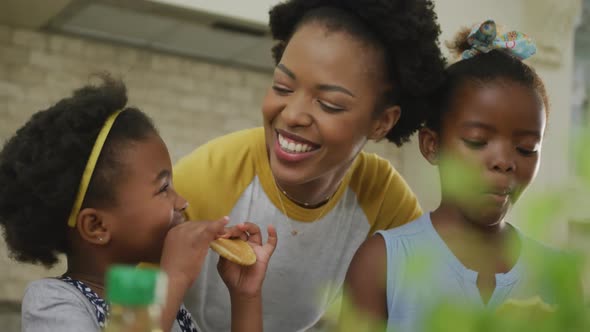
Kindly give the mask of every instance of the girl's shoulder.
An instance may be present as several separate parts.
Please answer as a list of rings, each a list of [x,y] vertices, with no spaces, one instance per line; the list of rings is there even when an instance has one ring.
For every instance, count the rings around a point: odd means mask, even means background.
[[[23,330],[35,330],[42,327],[47,328],[55,327],[58,331],[86,331],[99,330],[99,326],[95,316],[94,307],[76,287],[56,278],[46,278],[31,282],[26,288],[23,298],[21,311],[22,315]]]
[[[525,259],[553,260],[558,259],[569,256],[569,253],[564,250],[552,246],[539,240],[536,238],[525,233],[517,226],[512,223],[508,223],[516,232],[521,242],[521,251],[523,256],[525,256]]]
[[[84,299],[83,294],[78,291],[74,286],[63,281],[58,278],[44,278],[32,282],[27,285],[24,295],[23,302],[29,298],[36,299],[41,297],[50,296],[56,299],[62,298],[73,299]]]

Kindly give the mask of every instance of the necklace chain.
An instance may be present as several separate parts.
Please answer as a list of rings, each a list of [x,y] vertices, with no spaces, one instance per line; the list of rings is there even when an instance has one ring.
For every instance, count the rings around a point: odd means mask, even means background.
[[[291,235],[294,236],[298,235],[299,233],[300,232],[293,227],[293,222],[288,215],[282,199],[280,190],[278,185],[275,178],[274,178],[275,186],[281,207],[283,213],[286,218],[287,222],[291,227]],[[327,198],[323,207],[320,211],[316,219],[311,222],[315,222],[319,220],[323,215],[326,209],[329,204],[329,201],[333,195],[332,195],[328,197]],[[285,196],[290,197],[284,192],[283,190],[283,194],[285,194]]]
[[[326,203],[331,197],[331,195],[326,197],[325,199],[321,201],[316,204],[313,204],[305,202],[300,201],[296,199],[295,199],[286,192],[278,183],[275,178],[275,184],[278,189],[279,190],[288,198],[292,201],[301,206],[303,206],[307,208],[314,206],[321,206],[321,205]]]

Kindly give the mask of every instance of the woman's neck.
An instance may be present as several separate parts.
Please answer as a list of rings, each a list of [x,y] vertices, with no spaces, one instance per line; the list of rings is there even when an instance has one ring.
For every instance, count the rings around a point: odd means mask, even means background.
[[[347,168],[330,174],[303,184],[286,184],[275,178],[276,185],[291,201],[305,208],[316,208],[328,202],[331,197],[336,193],[342,180],[346,174]]]
[[[282,182],[274,175],[270,164],[268,146],[266,146],[266,157],[269,163],[270,171],[277,188],[294,203],[305,208],[315,208],[323,205],[328,202],[331,197],[335,194],[338,189],[340,184],[358,156],[359,151],[351,160],[342,164],[332,171],[328,173],[304,183],[295,184]]]

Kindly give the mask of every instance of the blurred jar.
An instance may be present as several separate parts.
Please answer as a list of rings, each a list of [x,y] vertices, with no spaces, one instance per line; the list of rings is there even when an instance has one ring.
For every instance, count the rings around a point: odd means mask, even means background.
[[[161,332],[161,318],[162,308],[166,297],[167,279],[164,273],[156,269],[117,265],[109,269],[106,278],[106,297],[110,305],[109,319],[103,332]]]

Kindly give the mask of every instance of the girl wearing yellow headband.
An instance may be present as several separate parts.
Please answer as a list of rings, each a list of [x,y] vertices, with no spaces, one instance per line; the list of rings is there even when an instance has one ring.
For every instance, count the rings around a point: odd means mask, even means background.
[[[262,246],[259,227],[248,223],[226,230],[227,218],[211,222],[183,223],[187,201],[176,192],[172,185],[172,167],[168,151],[150,119],[138,109],[126,106],[126,88],[122,83],[105,76],[102,86],[86,86],[48,109],[36,113],[7,143],[0,153],[0,223],[3,227],[6,241],[14,257],[20,261],[51,266],[58,262],[58,254],[65,254],[68,268],[61,277],[38,280],[28,286],[22,303],[23,331],[98,331],[108,320],[108,305],[104,300],[103,276],[111,264],[158,263],[168,275],[170,286],[161,324],[165,331],[196,331],[194,322],[182,304],[182,299],[200,271],[210,243],[217,238],[243,235],[247,232],[257,255],[255,267],[239,268],[225,260],[221,261],[220,273],[232,296],[232,330],[247,331],[261,331],[261,287],[267,264],[276,244],[276,231],[269,227],[269,241]],[[236,270],[243,278],[235,278]]]

